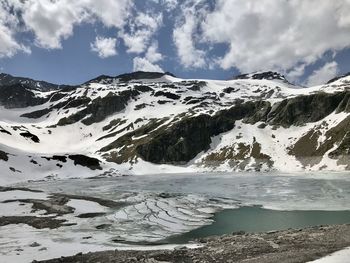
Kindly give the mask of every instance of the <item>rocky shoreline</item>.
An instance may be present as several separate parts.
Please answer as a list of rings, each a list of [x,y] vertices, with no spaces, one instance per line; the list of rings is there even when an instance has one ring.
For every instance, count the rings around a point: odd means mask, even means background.
[[[350,246],[350,224],[342,225],[321,226],[302,229],[292,229],[280,231],[272,231],[265,233],[257,233],[249,234],[242,232],[195,240],[203,246],[195,249],[189,249],[185,247],[179,247],[173,250],[145,251],[107,251],[82,254],[82,253],[69,257],[64,257],[39,262],[52,263],[95,263],[99,262],[110,263],[128,262],[161,263],[171,262],[176,263],[234,262],[257,263],[270,263],[274,262],[301,263],[312,261],[344,248]]]

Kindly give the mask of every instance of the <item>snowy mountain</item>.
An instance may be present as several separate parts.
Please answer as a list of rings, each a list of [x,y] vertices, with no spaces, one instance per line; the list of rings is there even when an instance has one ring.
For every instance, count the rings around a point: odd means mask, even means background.
[[[216,171],[264,171],[277,170],[281,171],[330,170],[335,171],[350,170],[350,76],[343,76],[321,86],[302,88],[289,83],[284,76],[274,72],[263,72],[241,75],[226,81],[215,80],[179,79],[169,73],[136,72],[115,77],[101,76],[77,86],[63,86],[0,74],[0,164],[1,180],[12,182],[28,179],[89,176],[173,172]]]

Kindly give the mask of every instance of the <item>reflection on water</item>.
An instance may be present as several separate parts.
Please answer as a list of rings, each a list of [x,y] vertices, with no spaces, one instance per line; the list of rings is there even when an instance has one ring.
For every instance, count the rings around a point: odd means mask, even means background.
[[[130,205],[114,212],[103,219],[110,224],[109,233],[114,235],[117,240],[128,242],[157,242],[165,239],[169,242],[183,242],[196,237],[229,233],[242,230],[250,232],[302,227],[323,224],[329,224],[350,223],[350,173],[322,174],[256,174],[252,173],[232,174],[180,174],[129,176],[113,178],[89,179],[80,179],[44,182],[32,182],[23,185],[30,188],[44,190],[48,192],[60,192],[71,194],[92,196],[119,201],[127,201]]]
[[[242,231],[247,232],[263,232],[277,230],[284,230],[290,228],[302,228],[321,225],[340,224],[350,223],[350,211],[284,211],[270,210],[255,206],[253,207],[245,207],[229,210],[224,210],[218,213],[214,217],[214,223],[194,230],[179,236],[175,236],[166,240],[170,243],[185,243],[195,238],[200,238],[215,235],[219,235]]]

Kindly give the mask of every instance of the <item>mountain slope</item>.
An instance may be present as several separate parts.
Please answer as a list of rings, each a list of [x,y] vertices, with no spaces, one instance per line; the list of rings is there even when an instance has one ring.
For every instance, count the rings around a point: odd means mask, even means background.
[[[305,88],[292,85],[282,75],[272,72],[262,72],[242,75],[227,81],[179,79],[167,73],[136,72],[115,77],[102,76],[75,87],[35,89],[39,85],[34,82],[9,84],[10,80],[0,87],[0,172],[11,181],[49,177],[112,175],[120,173],[141,173],[212,171],[254,171],[269,170],[292,171],[315,170],[350,170],[349,150],[350,146],[350,76],[345,76],[321,86]]]

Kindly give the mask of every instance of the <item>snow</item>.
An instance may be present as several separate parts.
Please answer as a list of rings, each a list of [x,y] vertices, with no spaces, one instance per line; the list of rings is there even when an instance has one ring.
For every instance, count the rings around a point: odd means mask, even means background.
[[[67,203],[67,206],[73,207],[75,209],[74,214],[78,215],[88,213],[103,213],[107,211],[106,207],[104,207],[97,203],[90,201],[73,199]]]
[[[243,206],[258,205],[279,210],[343,210],[350,209],[349,198],[349,191],[350,179],[342,174],[326,174],[283,175],[251,174],[243,173],[233,175],[228,174],[175,174],[128,176],[95,180],[82,179],[32,182],[18,185],[23,187],[43,189],[46,193],[38,193],[19,190],[0,192],[0,216],[23,215],[45,216],[42,211],[32,212],[28,204],[23,205],[19,202],[1,203],[6,200],[21,199],[37,199],[47,200],[49,192],[98,197],[126,204],[115,208],[107,208],[95,202],[81,199],[72,198],[67,204],[76,210],[72,213],[56,217],[77,225],[66,226],[55,229],[37,229],[23,224],[0,227],[0,262],[26,262],[33,259],[39,260],[72,255],[81,252],[120,249],[171,249],[178,245],[156,246],[134,246],[124,243],[116,243],[112,241],[118,239],[130,242],[153,242],[162,240],[176,234],[182,234],[192,230],[213,223],[213,214],[224,209],[233,209]],[[84,213],[107,213],[94,218],[80,218],[76,216]],[[95,229],[100,225],[110,225],[105,229]],[[39,243],[39,247],[30,247],[33,242]]]
[[[200,162],[211,153],[217,152],[226,147],[231,147],[235,141],[251,145],[254,137],[261,146],[263,153],[269,155],[274,163],[274,169],[287,172],[296,172],[304,169],[299,161],[289,155],[286,149],[305,133],[320,126],[323,121],[327,122],[329,127],[333,127],[341,121],[348,117],[349,113],[332,114],[320,122],[308,124],[302,127],[279,128],[275,130],[268,126],[264,129],[258,129],[259,123],[253,125],[237,122],[235,127],[241,127],[212,138],[213,143],[208,151],[200,153],[186,165],[179,166],[169,165],[157,165],[145,162],[139,158],[133,163],[126,162],[120,165],[104,162],[105,156],[101,149],[131,131],[147,124],[154,119],[163,119],[165,122],[152,131],[172,125],[179,120],[178,115],[195,116],[201,114],[214,114],[219,110],[232,107],[237,99],[248,100],[267,100],[273,104],[287,98],[315,93],[319,91],[331,93],[347,89],[349,81],[345,78],[330,84],[307,88],[302,88],[280,80],[266,80],[242,79],[232,80],[182,79],[166,75],[158,79],[147,79],[121,83],[117,80],[110,84],[100,83],[93,83],[85,84],[72,91],[65,92],[67,95],[59,100],[32,107],[17,109],[6,109],[0,106],[0,126],[12,134],[0,133],[0,149],[9,154],[9,161],[5,162],[0,159],[0,184],[4,185],[29,180],[51,179],[98,176],[102,171],[92,171],[87,168],[76,166],[69,160],[65,163],[60,163],[63,167],[58,167],[56,161],[47,161],[41,158],[55,155],[82,154],[100,159],[104,170],[114,169],[120,174],[182,173],[187,172],[220,171],[233,171],[228,161],[222,163],[217,167],[210,167]],[[156,97],[149,92],[144,92],[128,102],[125,109],[109,116],[105,120],[88,126],[79,122],[64,126],[53,126],[62,118],[78,112],[84,108],[55,109],[41,118],[35,119],[20,117],[22,114],[44,109],[68,101],[68,98],[80,98],[86,96],[92,99],[102,98],[111,93],[116,95],[120,92],[131,89],[140,84],[146,84],[156,92],[160,91],[169,92],[180,96],[179,100],[172,100],[162,96]],[[337,160],[330,159],[326,154],[318,165],[306,168],[312,170],[324,169],[326,164],[328,170],[337,171],[344,171],[344,166],[337,164]],[[206,97],[207,106],[202,106],[187,104],[184,99],[190,96],[197,98]],[[103,128],[116,118],[126,122],[114,129],[103,131]],[[41,143],[36,143],[20,135],[25,130],[39,137]],[[53,96],[54,91],[45,92],[35,91],[37,97]],[[189,83],[195,84],[199,82],[206,82],[197,90],[191,90]],[[131,137],[134,142],[147,139],[147,134]],[[319,140],[319,146],[324,142],[326,129],[319,129],[322,134]],[[229,87],[235,88],[233,92],[229,93],[222,92]],[[116,131],[120,131],[109,138],[99,139]],[[255,161],[251,159],[246,169],[251,169]],[[169,103],[159,104],[158,100],[169,100]],[[141,109],[134,108],[143,103],[147,106]],[[265,164],[261,169],[270,170]],[[11,167],[21,172],[10,171]],[[169,87],[172,83],[176,88]],[[39,164],[34,164],[32,160]]]
[[[310,261],[309,263],[343,263],[350,262],[350,247],[349,247],[342,250],[336,252],[332,254],[322,258],[314,261]]]

